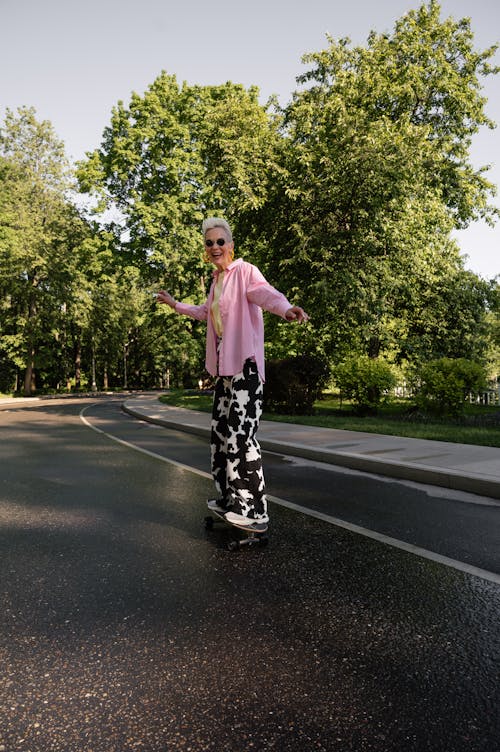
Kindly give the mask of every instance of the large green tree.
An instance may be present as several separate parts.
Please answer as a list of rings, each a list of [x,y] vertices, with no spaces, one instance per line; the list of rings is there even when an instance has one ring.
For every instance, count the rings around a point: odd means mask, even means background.
[[[133,94],[127,107],[120,101],[113,112],[110,125],[105,129],[100,148],[89,154],[78,170],[81,189],[95,195],[97,212],[107,211],[112,220],[105,229],[115,235],[115,254],[118,265],[136,265],[145,284],[165,285],[178,299],[199,302],[206,296],[210,273],[204,260],[200,232],[202,219],[208,214],[221,214],[235,223],[241,213],[254,211],[265,203],[277,132],[273,119],[258,101],[258,91],[228,82],[220,86],[201,86],[179,85],[175,77],[163,71],[143,95]],[[166,334],[165,368],[169,369],[189,358],[193,369],[200,374],[203,368],[201,327],[185,319],[181,324],[164,309],[159,312]]]
[[[239,253],[261,266],[271,282],[304,305],[314,318],[310,328],[286,329],[274,318],[269,321],[269,356],[311,352],[336,360],[353,351],[403,362],[456,354],[482,358],[487,344],[485,321],[493,287],[464,269],[452,231],[480,217],[492,223],[498,213],[491,201],[495,190],[486,177],[486,168],[474,169],[470,160],[471,139],[480,127],[492,127],[481,92],[482,78],[498,71],[488,63],[496,48],[476,51],[469,20],[441,19],[440,5],[433,0],[398,20],[392,34],[371,33],[365,46],[352,47],[348,39],[330,40],[327,49],[305,56],[307,68],[287,108],[273,111],[258,104],[258,91],[230,83],[211,87],[179,85],[175,77],[163,72],[143,95],[133,94],[127,106],[119,102],[99,146],[78,168],[80,187],[96,197],[96,209],[111,244],[116,270],[137,267],[144,285],[165,285],[176,297],[198,303],[206,294],[209,273],[202,259],[199,229],[203,216],[221,213],[233,223]],[[167,345],[164,355],[156,347],[150,368],[158,374],[188,359],[191,372],[202,371],[202,330],[195,322],[180,321],[163,309],[146,315],[144,326],[159,334],[153,342]]]
[[[146,276],[167,270],[178,286],[193,291],[192,277],[198,278],[203,269],[200,250],[200,223],[207,213],[218,212],[232,219],[241,211],[262,206],[267,196],[268,166],[276,133],[272,120],[258,101],[258,91],[230,83],[212,87],[178,85],[175,76],[162,72],[143,96],[133,93],[128,108],[120,101],[113,112],[110,125],[104,131],[101,147],[88,155],[86,160],[79,165],[78,175],[82,190],[96,195],[100,200],[96,210],[116,210],[122,221],[121,253],[141,266]],[[114,229],[120,233],[120,222],[114,222]]]
[[[35,373],[39,373],[43,380],[55,386],[69,376],[69,371],[78,361],[81,347],[79,333],[85,323],[86,310],[85,291],[85,271],[89,263],[85,242],[90,230],[74,206],[67,200],[67,192],[71,185],[69,166],[65,158],[63,144],[57,139],[50,122],[37,120],[33,108],[20,108],[17,114],[8,110],[0,135],[0,274],[3,297],[0,325],[0,345],[4,359],[11,365],[3,369],[11,376],[18,371],[23,372],[23,392],[29,395],[35,388]]]
[[[289,294],[299,290],[314,319],[314,335],[306,345],[312,349],[320,347],[334,359],[353,349],[376,356],[383,351],[395,359],[447,355],[457,351],[476,355],[490,290],[479,278],[464,273],[457,245],[450,240],[451,231],[481,217],[492,222],[498,212],[491,204],[494,188],[485,177],[485,168],[474,169],[470,160],[471,139],[481,126],[494,126],[485,113],[485,99],[481,95],[481,78],[498,71],[488,63],[496,48],[475,51],[469,20],[440,19],[440,5],[433,1],[399,19],[392,34],[371,33],[365,47],[351,47],[349,39],[330,40],[327,49],[303,57],[309,68],[299,79],[302,86],[285,109],[281,169],[276,174],[274,189],[256,224],[275,250],[269,257],[264,243],[256,239],[262,263],[271,274],[284,276]],[[417,349],[415,340],[425,318],[426,340]]]

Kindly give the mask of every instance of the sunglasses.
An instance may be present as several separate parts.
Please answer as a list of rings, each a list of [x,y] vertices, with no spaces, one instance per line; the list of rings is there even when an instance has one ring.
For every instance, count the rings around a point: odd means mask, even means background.
[[[210,239],[205,240],[205,243],[206,247],[210,248],[214,246],[215,243],[221,247],[225,245],[226,241],[226,240],[222,238],[218,238],[214,243],[214,241]]]

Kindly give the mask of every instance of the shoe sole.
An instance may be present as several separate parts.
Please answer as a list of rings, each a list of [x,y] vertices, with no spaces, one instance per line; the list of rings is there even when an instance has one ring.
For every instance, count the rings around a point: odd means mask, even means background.
[[[224,518],[227,524],[238,528],[246,532],[261,534],[267,532],[268,528],[267,523],[256,523],[249,525],[241,524]]]

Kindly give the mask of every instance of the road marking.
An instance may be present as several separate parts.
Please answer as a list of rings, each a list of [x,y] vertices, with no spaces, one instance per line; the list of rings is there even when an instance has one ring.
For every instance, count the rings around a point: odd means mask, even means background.
[[[328,523],[409,553],[434,562],[500,585],[500,575],[439,554],[378,532],[343,520],[272,495],[267,494],[268,500],[275,504]],[[80,412],[79,416],[83,423],[96,432],[126,447],[184,470],[212,480],[211,474],[140,447],[130,442],[121,439],[91,424],[84,416],[86,410],[100,403],[95,403],[85,406]]]
[[[95,403],[86,406],[80,411],[79,416],[83,423],[93,430],[122,445],[153,458],[162,460],[179,468],[199,475],[212,480],[211,474],[206,472],[171,459],[165,457],[149,450],[140,447],[127,441],[121,439],[91,424],[84,416],[84,411],[100,403]]]
[[[495,583],[500,584],[500,574],[476,567],[414,545],[340,519],[332,516],[288,501],[277,497],[273,497],[269,495],[268,499],[284,507],[321,520],[364,536],[432,561],[487,580]]]

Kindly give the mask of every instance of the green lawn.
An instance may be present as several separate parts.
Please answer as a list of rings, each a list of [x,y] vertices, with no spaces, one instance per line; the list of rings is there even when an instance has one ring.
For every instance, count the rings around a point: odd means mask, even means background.
[[[337,396],[325,395],[324,399],[316,402],[314,416],[289,416],[264,413],[263,419],[290,423],[320,426],[339,429],[400,436],[496,447],[500,447],[500,407],[467,406],[464,419],[460,421],[409,418],[407,413],[409,404],[402,401],[396,402],[382,408],[377,416],[360,417],[352,414],[351,404],[345,403],[341,406]],[[174,390],[169,394],[161,397],[161,401],[167,404],[203,411],[211,411],[212,395],[179,390]]]

